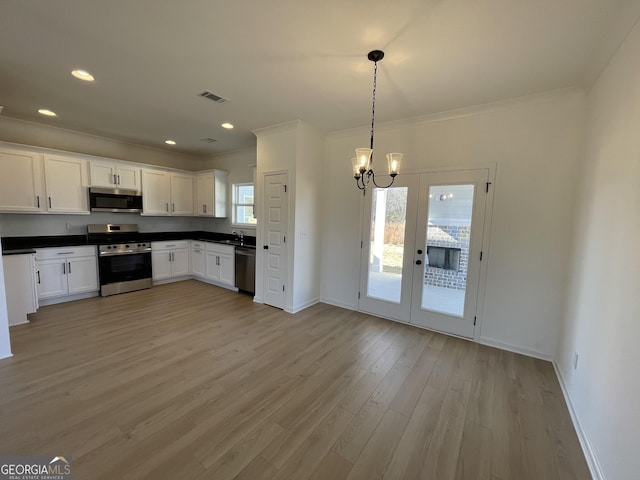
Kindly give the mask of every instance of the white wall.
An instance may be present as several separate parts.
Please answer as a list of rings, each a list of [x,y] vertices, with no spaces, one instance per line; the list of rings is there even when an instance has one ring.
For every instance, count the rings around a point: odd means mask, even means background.
[[[443,168],[497,165],[491,238],[484,310],[481,314],[481,338],[484,342],[549,359],[553,356],[564,306],[567,258],[571,250],[572,216],[585,98],[580,90],[566,90],[442,115],[377,126],[375,139],[376,163],[384,169],[384,152],[404,152],[403,171],[439,167]],[[359,274],[362,193],[355,188],[350,163],[354,147],[368,144],[368,129],[334,133],[327,137],[323,179],[325,183],[323,194],[324,205],[321,297],[323,301],[356,309]]]
[[[298,143],[295,180],[295,224],[294,228],[295,244],[294,258],[295,266],[293,274],[293,306],[292,311],[298,311],[319,301],[320,293],[320,278],[321,208],[320,198],[321,194],[321,167],[324,155],[324,135],[309,125],[301,122],[298,131]]]
[[[238,183],[243,183],[254,182],[256,166],[256,148],[252,147],[209,158],[202,163],[202,169],[221,169],[229,172],[228,187],[227,193],[228,211],[229,217],[224,219],[202,219],[202,230],[229,233],[233,230],[237,231],[241,229],[248,235],[252,236],[256,235],[256,227],[233,227],[231,222],[232,208],[232,185]]]
[[[99,136],[13,119],[6,117],[0,117],[0,141],[4,141],[16,143],[104,157],[187,170],[201,170],[202,161],[199,156],[182,154],[164,149],[147,147]]]
[[[566,319],[557,353],[556,362],[578,421],[595,475],[611,480],[638,478],[640,467],[638,436],[640,429],[640,377],[637,372],[640,361],[640,299],[639,295],[640,261],[638,242],[640,235],[640,52],[640,24],[636,26],[588,96],[586,140],[582,162],[585,171],[577,206],[577,220],[573,244],[574,252]],[[573,365],[576,351],[579,355],[577,370]]]
[[[8,357],[12,355],[11,351],[9,329],[8,317],[6,300],[5,285],[3,269],[3,262],[0,260],[0,359]]]
[[[264,256],[260,244],[264,236],[264,224],[261,220],[264,216],[262,204],[264,184],[263,177],[265,173],[274,172],[287,172],[289,184],[287,238],[294,241],[289,244],[287,257],[283,266],[287,273],[289,279],[293,279],[293,257],[295,241],[293,230],[295,222],[295,202],[291,200],[295,197],[295,175],[297,151],[297,133],[299,122],[295,121],[279,125],[265,128],[254,132],[257,137],[257,148],[256,185],[255,196],[258,225],[256,230],[258,246],[256,253],[256,272],[255,299],[261,302],[263,294],[263,268]],[[287,291],[287,299],[285,309],[293,309],[293,300],[292,291],[290,287]]]

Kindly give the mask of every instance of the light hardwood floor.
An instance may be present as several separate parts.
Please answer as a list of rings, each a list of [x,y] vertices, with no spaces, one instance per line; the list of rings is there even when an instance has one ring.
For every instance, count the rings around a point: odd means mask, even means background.
[[[551,364],[320,303],[294,316],[254,302],[248,297],[191,280],[113,297],[91,299],[41,308],[30,324],[11,328],[14,357],[0,361],[0,454],[73,456],[74,479],[309,479],[320,480],[361,479],[586,479],[590,476]]]

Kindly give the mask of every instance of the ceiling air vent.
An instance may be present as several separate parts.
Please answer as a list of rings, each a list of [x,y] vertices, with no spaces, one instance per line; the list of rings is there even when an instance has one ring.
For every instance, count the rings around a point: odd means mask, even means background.
[[[213,101],[217,103],[225,103],[227,100],[223,98],[208,91],[204,91],[198,95],[202,97]]]
[[[206,137],[199,140],[202,142],[209,143],[213,143],[217,141],[217,140],[210,137]]]

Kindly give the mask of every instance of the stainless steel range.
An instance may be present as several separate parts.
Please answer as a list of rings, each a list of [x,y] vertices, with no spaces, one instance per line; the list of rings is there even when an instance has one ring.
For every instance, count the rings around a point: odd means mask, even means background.
[[[152,286],[152,275],[151,246],[150,242],[141,242],[138,233],[138,226],[134,224],[99,224],[88,225],[89,240],[98,244],[98,257],[101,296],[106,296],[149,288]]]

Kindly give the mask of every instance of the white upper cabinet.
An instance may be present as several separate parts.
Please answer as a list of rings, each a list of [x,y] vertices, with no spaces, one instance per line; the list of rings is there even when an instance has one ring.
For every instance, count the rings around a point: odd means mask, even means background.
[[[50,155],[44,154],[44,161],[46,200],[46,208],[49,213],[66,213],[89,214],[88,195],[87,161],[83,159],[61,155]]]
[[[144,191],[143,196],[143,211],[142,215],[170,215],[171,191],[171,181],[170,172],[158,170],[142,169],[142,183]]]
[[[41,154],[16,150],[0,148],[0,211],[8,212],[33,213],[41,213],[45,211],[45,201]]]
[[[160,170],[142,169],[143,205],[143,215],[157,216],[162,215],[189,216],[193,215],[193,175],[189,173],[177,173]]]
[[[98,160],[92,160],[90,166],[91,186],[95,187],[118,188],[141,191],[140,168],[128,163]]]
[[[193,187],[194,183],[194,178],[192,174],[171,173],[171,215],[192,216],[194,212],[193,203],[194,195],[194,191]]]
[[[222,218],[227,217],[227,203],[226,199],[227,191],[228,172],[219,170],[211,172],[204,172],[196,175],[196,200],[194,208],[195,215]]]

